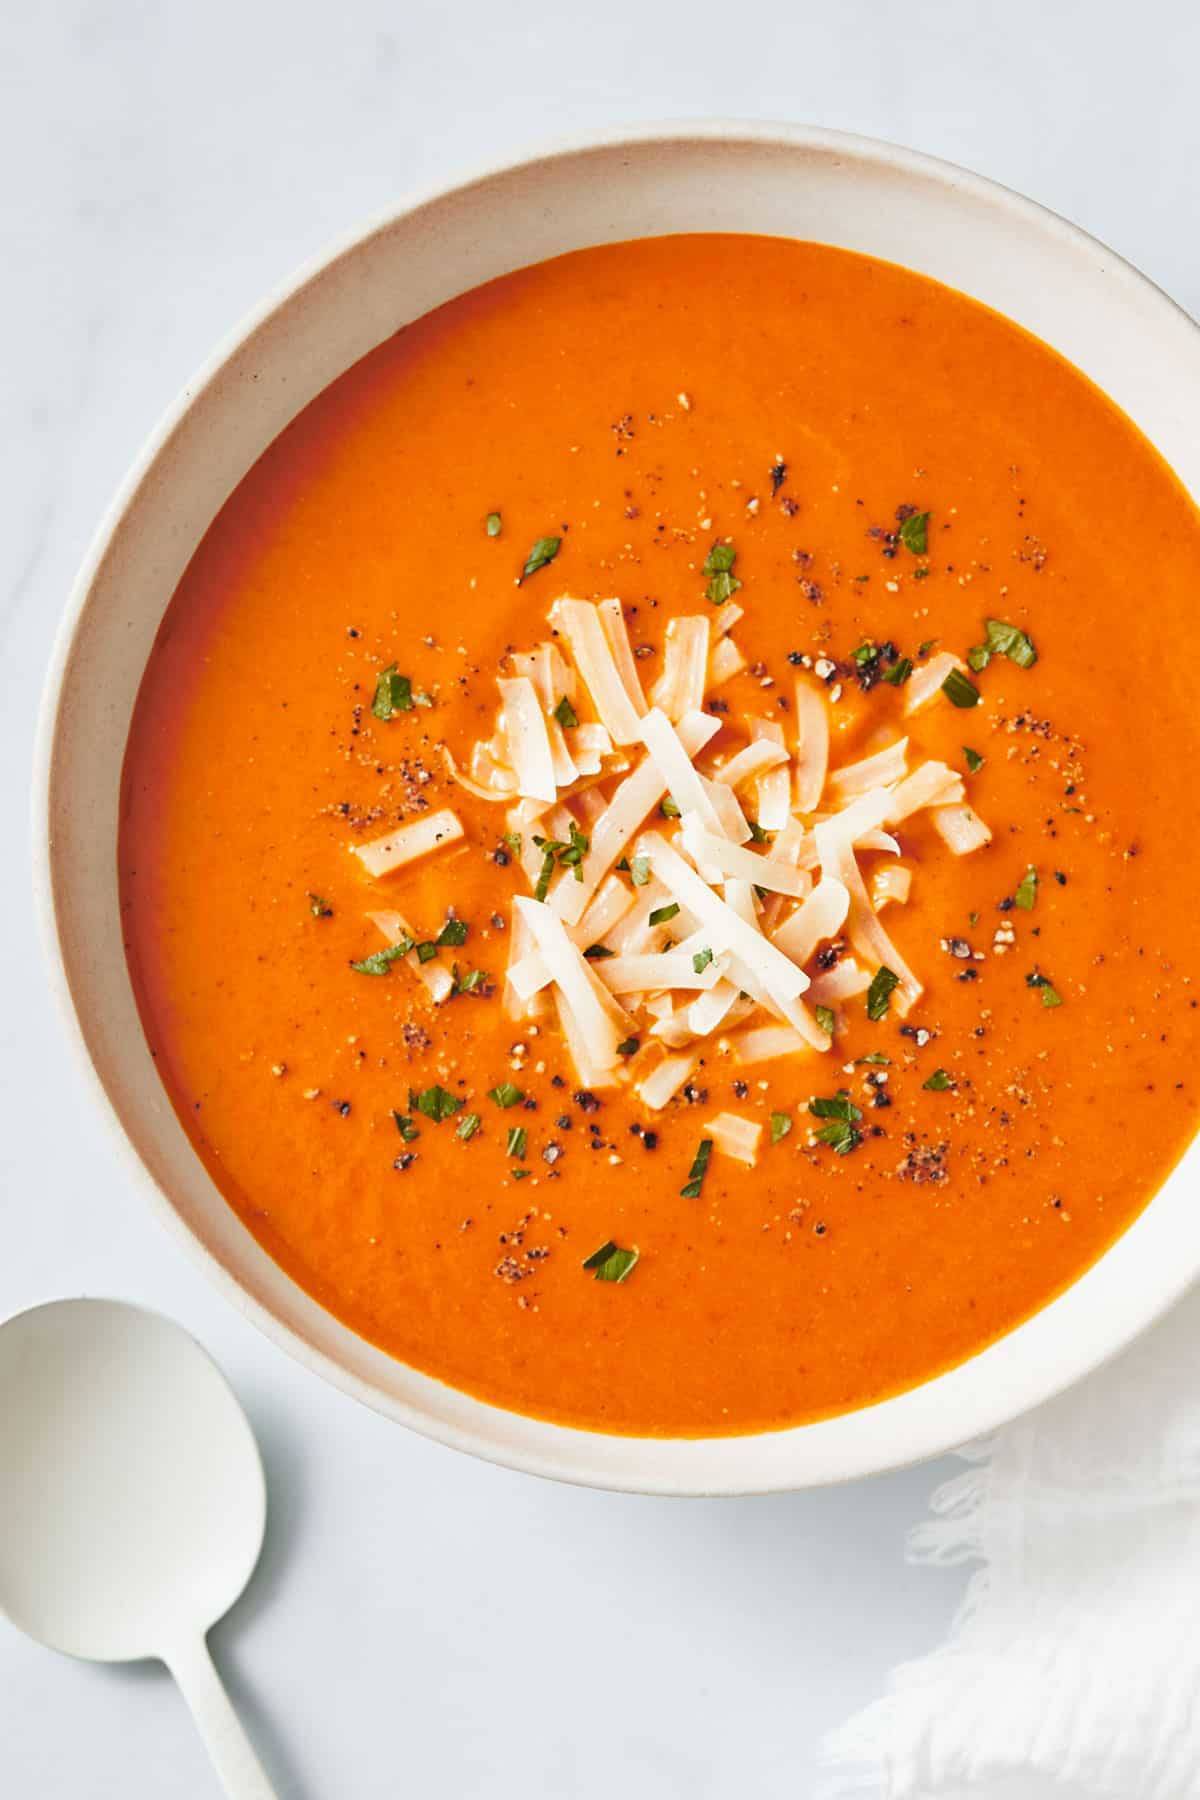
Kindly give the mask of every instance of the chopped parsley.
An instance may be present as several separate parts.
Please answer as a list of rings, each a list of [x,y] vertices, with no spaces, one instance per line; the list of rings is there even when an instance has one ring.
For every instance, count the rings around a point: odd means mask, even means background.
[[[431,941],[419,942],[415,947],[419,963],[423,965],[436,958],[437,954],[437,944]]]
[[[461,994],[468,994],[478,992],[487,979],[486,970],[474,969],[460,975],[459,965],[454,963],[451,970],[452,978],[451,997]]]
[[[713,605],[719,605],[729,600],[742,586],[741,580],[732,573],[737,553],[734,546],[717,541],[711,546],[702,568],[703,575],[709,578],[705,594]]]
[[[514,832],[506,832],[502,840],[506,847],[515,855],[519,855],[522,848],[522,837],[520,833]]]
[[[865,1065],[874,1066],[890,1066],[891,1059],[884,1053],[876,1051],[855,1059],[855,1066]]]
[[[464,1141],[468,1141],[480,1127],[481,1119],[479,1114],[472,1112],[463,1115],[456,1128],[455,1136]]]
[[[436,1122],[450,1118],[462,1108],[463,1101],[438,1084],[419,1092],[409,1089],[409,1104],[416,1111]]]
[[[625,1058],[636,1054],[639,1047],[640,1041],[636,1036],[632,1036],[617,1044],[617,1053]]]
[[[1026,984],[1031,988],[1035,988],[1040,990],[1043,1007],[1050,1008],[1058,1007],[1063,1004],[1061,997],[1048,978],[1039,972],[1035,971],[1026,976]]]
[[[677,916],[680,910],[679,904],[673,902],[651,911],[647,922],[651,927],[664,923]]]
[[[968,746],[963,746],[963,753],[968,772],[975,773],[983,766],[985,759],[980,753]]]
[[[465,921],[453,917],[447,919],[435,941],[436,947],[460,947],[465,943],[468,933],[468,927]]]
[[[612,958],[616,953],[611,949],[600,943],[596,943],[587,947],[584,951],[585,958],[592,960],[602,960]]]
[[[409,1115],[403,1114],[393,1109],[392,1116],[402,1140],[407,1143],[413,1141],[418,1138],[420,1134]]]
[[[828,1006],[818,1005],[815,1009],[815,1016],[818,1027],[827,1033],[827,1035],[832,1036],[835,1028],[836,1019],[834,1010]]]
[[[758,844],[769,843],[770,835],[757,821],[747,821],[752,841]]]
[[[979,691],[960,669],[954,668],[949,673],[941,685],[941,690],[955,707],[964,709],[974,707],[981,698]]]
[[[883,682],[897,687],[904,684],[912,674],[913,666],[911,659],[901,656],[891,667],[881,674],[880,678]]]
[[[1037,662],[1037,651],[1032,641],[1025,632],[1007,622],[990,618],[985,620],[987,650],[993,655],[1003,655],[1021,668],[1030,668]]]
[[[1022,910],[1031,911],[1035,908],[1038,890],[1038,877],[1036,869],[1030,864],[1015,891],[1014,897],[1015,905]]]
[[[576,880],[583,882],[582,861],[589,848],[589,839],[572,820],[569,829],[569,841],[549,839],[534,835],[532,840],[535,846],[542,851],[543,859],[535,889],[535,900],[545,901],[556,862],[560,868],[573,868]]]
[[[928,547],[928,524],[931,514],[927,511],[922,513],[913,512],[900,523],[899,536],[905,548],[915,555],[926,555]]]
[[[519,582],[528,578],[550,563],[558,554],[561,547],[561,538],[556,536],[546,536],[536,540],[526,560]]]
[[[693,954],[692,960],[694,972],[700,974],[713,962],[713,950],[709,947],[705,947]]]
[[[938,1092],[950,1090],[954,1084],[952,1078],[944,1068],[937,1068],[922,1085],[924,1090]]]
[[[563,729],[577,727],[580,722],[568,698],[564,695],[554,708],[553,717]]]
[[[713,1143],[712,1139],[701,1139],[689,1172],[689,1178],[680,1191],[680,1196],[687,1198],[699,1198],[712,1153]]]
[[[488,1095],[500,1108],[508,1108],[518,1103],[524,1099],[524,1092],[511,1083],[505,1082],[488,1091]]]
[[[1032,640],[1025,632],[1007,622],[990,618],[985,620],[986,639],[984,643],[972,647],[966,655],[970,667],[977,672],[987,667],[993,656],[1003,655],[1019,667],[1027,669],[1037,662],[1037,652]]]
[[[648,855],[635,855],[630,864],[630,872],[632,881],[635,886],[643,886],[648,884],[650,879],[650,864]]]
[[[816,1140],[828,1145],[839,1155],[848,1155],[862,1142],[862,1135],[852,1124],[842,1120],[836,1120],[826,1125],[815,1133]]]
[[[808,1103],[808,1110],[813,1116],[823,1119],[835,1119],[851,1125],[862,1118],[862,1110],[851,1101],[848,1095],[843,1092],[830,1098],[820,1097],[811,1098]]]
[[[892,994],[899,984],[899,977],[885,965],[879,968],[873,977],[868,990],[866,1007],[868,1019],[877,1022],[881,1020],[888,1014]]]
[[[670,819],[677,819],[681,817],[681,810],[676,802],[671,796],[667,796],[660,804],[660,814],[664,817]]]
[[[485,529],[488,537],[493,538],[500,535],[502,528],[502,516],[497,510],[488,514],[485,521]]]
[[[639,1252],[636,1247],[627,1249],[618,1246],[610,1239],[583,1261],[583,1270],[592,1272],[596,1280],[617,1283],[623,1282],[634,1268],[639,1258]]]
[[[770,1142],[775,1145],[791,1132],[793,1124],[792,1116],[788,1112],[776,1111],[771,1113],[769,1124]]]
[[[333,916],[333,908],[325,898],[310,892],[307,896],[311,915],[316,918],[325,918]]]
[[[397,672],[397,665],[391,664],[378,675],[371,711],[377,719],[387,722],[395,713],[413,710],[414,697],[410,678]]]
[[[526,1153],[527,1139],[527,1132],[524,1126],[510,1127],[507,1136],[506,1151],[509,1158],[524,1159]]]
[[[412,951],[414,946],[412,938],[404,937],[396,943],[371,954],[361,961],[349,963],[351,970],[364,975],[381,976],[387,973],[392,963]]]

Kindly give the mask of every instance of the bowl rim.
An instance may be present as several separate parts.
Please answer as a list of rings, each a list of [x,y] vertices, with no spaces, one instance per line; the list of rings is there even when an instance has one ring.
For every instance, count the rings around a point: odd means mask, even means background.
[[[49,984],[74,1059],[118,1154],[157,1216],[239,1313],[296,1361],[354,1399],[434,1441],[503,1467],[581,1486],[651,1495],[703,1497],[774,1493],[826,1485],[911,1466],[978,1438],[1051,1399],[1113,1358],[1176,1303],[1200,1275],[1200,1240],[1191,1258],[1181,1257],[1137,1303],[1130,1303],[1104,1341],[1068,1346],[1053,1367],[978,1408],[966,1433],[949,1418],[909,1434],[905,1448],[874,1455],[833,1453],[819,1471],[772,1469],[753,1478],[695,1482],[675,1474],[620,1475],[585,1456],[550,1456],[438,1417],[383,1390],[304,1337],[229,1271],[191,1228],[137,1151],[93,1058],[68,977],[55,897],[52,792],[63,680],[107,549],[164,448],[195,403],[252,335],[332,265],[412,215],[507,176],[603,151],[713,144],[838,154],[953,189],[974,203],[1001,209],[1071,249],[1105,254],[1105,275],[1145,301],[1148,297],[1198,335],[1200,327],[1170,295],[1105,243],[1042,204],[957,164],[879,138],[801,123],[729,117],[639,122],[536,140],[498,158],[479,161],[449,182],[430,181],[341,234],[305,260],[230,328],[162,412],[100,518],[77,574],[55,632],[39,702],[31,784],[32,880],[35,913]],[[899,1394],[808,1425],[698,1439],[640,1438],[536,1421],[566,1439],[624,1444],[760,1445],[894,1406]],[[961,1370],[995,1354],[1030,1322],[1026,1320],[955,1367]],[[529,1422],[526,1416],[468,1395],[476,1406],[503,1419]],[[1109,1256],[1124,1233],[1063,1292],[1069,1293]],[[948,1379],[951,1370],[929,1378],[910,1393]],[[1065,1296],[1059,1294],[1030,1317],[1038,1318]]]

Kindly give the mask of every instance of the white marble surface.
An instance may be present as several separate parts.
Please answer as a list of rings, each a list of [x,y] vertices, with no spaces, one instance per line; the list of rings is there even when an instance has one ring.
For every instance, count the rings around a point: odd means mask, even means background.
[[[266,1558],[247,1597],[216,1634],[216,1647],[283,1793],[298,1800],[540,1795],[773,1799],[812,1793],[820,1732],[876,1690],[890,1664],[936,1640],[959,1592],[956,1578],[906,1570],[901,1541],[939,1471],[924,1469],[835,1492],[749,1502],[670,1504],[559,1489],[475,1464],[415,1439],[316,1384],[225,1308],[123,1185],[47,1005],[27,890],[27,796],[33,719],[52,628],[94,523],[149,426],[213,343],[269,287],[345,228],[419,186],[556,133],[614,120],[711,114],[808,119],[912,142],[1023,188],[1105,237],[1200,313],[1195,228],[1200,112],[1184,72],[1200,56],[1200,11],[1179,0],[1055,0],[907,0],[743,0],[727,10],[676,0],[523,0],[344,0],[207,0],[55,0],[6,11],[0,34],[1,329],[0,797],[6,858],[0,930],[0,1316],[59,1292],[109,1292],[148,1301],[177,1316],[213,1350],[245,1398],[265,1451],[273,1513]],[[160,1671],[101,1671],[52,1657],[0,1626],[0,1792],[9,1797],[201,1798],[216,1791],[180,1703]]]

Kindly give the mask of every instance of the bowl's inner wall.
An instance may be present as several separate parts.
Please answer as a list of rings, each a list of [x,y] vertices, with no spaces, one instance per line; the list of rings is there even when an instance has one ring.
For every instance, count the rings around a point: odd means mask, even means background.
[[[1077,1285],[1008,1338],[935,1382],[857,1414],[756,1438],[673,1441],[605,1438],[499,1412],[390,1360],[337,1323],[282,1274],[234,1217],[187,1143],[146,1050],[122,951],[115,854],[120,771],[134,700],[162,615],[201,535],[247,469],[295,414],[347,367],[402,325],[456,294],[514,268],[590,244],[679,231],[748,231],[814,239],[901,262],[997,308],[1051,344],[1108,392],[1171,462],[1195,499],[1200,493],[1200,336],[1180,312],[1105,250],[1018,198],[895,151],[799,132],[793,141],[748,137],[657,138],[565,154],[490,177],[399,217],[335,257],[266,315],[193,390],[117,507],[95,561],[80,580],[86,596],[60,675],[48,781],[53,909],[68,983],[90,1056],[130,1142],[194,1240],[208,1253],[232,1298],[335,1380],[412,1425],[490,1456],[565,1477],[648,1490],[737,1491],[839,1478],[925,1455],[979,1432],[1053,1391],[1115,1349],[1187,1285],[1200,1257],[1194,1206],[1195,1148],[1135,1225]]]

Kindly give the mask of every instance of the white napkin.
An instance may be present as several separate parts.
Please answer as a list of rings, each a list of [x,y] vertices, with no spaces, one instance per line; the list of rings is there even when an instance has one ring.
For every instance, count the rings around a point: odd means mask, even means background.
[[[911,1559],[929,1563],[979,1562],[948,1643],[892,1675],[887,1693],[828,1740],[829,1800],[1192,1800],[1200,1796],[1200,1383],[1200,1293],[1195,1293],[1126,1353],[1082,1384],[963,1454],[969,1468],[934,1494],[931,1519],[912,1534]]]

